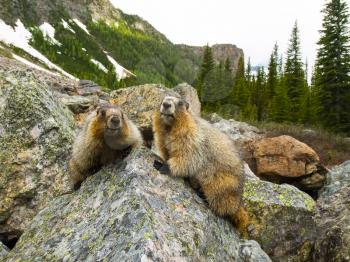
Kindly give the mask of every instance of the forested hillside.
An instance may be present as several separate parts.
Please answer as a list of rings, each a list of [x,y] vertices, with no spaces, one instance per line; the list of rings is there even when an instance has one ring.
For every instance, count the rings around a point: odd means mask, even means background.
[[[242,57],[239,62],[237,73],[234,77],[229,69],[230,63],[215,65],[211,48],[207,47],[203,59],[200,73],[198,75],[196,84],[205,110],[210,112],[215,111],[227,116],[233,116],[238,119],[252,121],[268,121],[284,123],[302,124],[306,126],[322,126],[332,131],[350,134],[350,51],[349,42],[350,38],[348,23],[349,14],[346,2],[342,0],[334,0],[327,3],[323,11],[323,27],[321,34],[316,65],[310,65],[314,69],[311,77],[308,77],[308,61],[302,61],[301,47],[298,24],[294,25],[286,52],[279,50],[277,43],[273,48],[267,68],[258,67],[257,72],[252,72],[252,67],[249,60],[246,64]]]

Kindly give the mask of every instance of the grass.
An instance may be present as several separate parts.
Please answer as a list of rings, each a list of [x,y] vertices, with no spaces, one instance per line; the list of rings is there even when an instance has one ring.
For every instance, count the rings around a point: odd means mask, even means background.
[[[341,164],[346,161],[350,159],[350,138],[346,138],[346,137],[339,134],[335,134],[320,128],[313,128],[311,129],[301,125],[297,125],[270,123],[262,122],[264,123],[252,123],[266,133],[267,137],[274,137],[282,135],[288,135],[308,145],[316,151],[320,158],[322,164],[328,167]]]

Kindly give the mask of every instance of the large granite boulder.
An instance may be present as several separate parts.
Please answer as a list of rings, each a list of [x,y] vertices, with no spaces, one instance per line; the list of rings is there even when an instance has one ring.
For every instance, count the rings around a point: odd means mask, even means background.
[[[332,261],[338,262],[345,261],[350,261],[350,180],[350,161],[348,161],[343,164],[332,169],[327,175],[327,183],[318,200],[317,201],[317,215],[314,217],[318,226],[318,237],[316,241],[314,250],[313,261],[327,262]]]
[[[282,136],[270,138],[264,138],[252,144],[253,160],[254,158],[253,170],[258,176],[270,181],[278,183],[286,182],[297,186],[303,190],[316,190],[316,191],[322,187],[325,181],[325,169],[320,164],[319,156],[317,154],[314,150],[305,144],[289,136]]]
[[[74,135],[74,124],[71,112],[59,103],[52,90],[52,86],[47,83],[51,76],[46,78],[44,73],[34,71],[6,62],[7,68],[0,59],[0,197],[0,241],[10,242],[19,237],[26,228],[28,224],[40,209],[44,207],[50,200],[59,195],[69,192],[71,188],[65,168],[68,156]]]
[[[75,193],[59,197],[52,202],[34,218],[28,230],[24,233],[15,247],[4,259],[9,262],[26,260],[32,261],[38,258],[42,261],[270,261],[269,257],[263,252],[255,241],[244,241],[239,239],[233,227],[229,222],[214,215],[200,197],[182,180],[158,174],[153,167],[154,155],[148,148],[130,154],[124,161],[113,167],[107,167],[87,179]]]

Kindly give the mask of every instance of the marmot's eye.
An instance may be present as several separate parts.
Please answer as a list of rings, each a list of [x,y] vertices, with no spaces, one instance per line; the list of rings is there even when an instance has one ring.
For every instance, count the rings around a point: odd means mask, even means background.
[[[184,102],[183,101],[179,101],[178,104],[179,106],[183,106],[184,104]]]
[[[104,117],[106,116],[106,111],[105,110],[101,110],[101,116]]]

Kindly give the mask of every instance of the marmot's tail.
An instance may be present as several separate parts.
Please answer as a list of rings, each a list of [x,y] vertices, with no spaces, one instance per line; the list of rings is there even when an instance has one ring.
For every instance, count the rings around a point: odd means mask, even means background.
[[[249,215],[245,208],[241,205],[233,217],[233,222],[236,228],[241,235],[242,238],[247,239],[248,239],[249,236],[248,231],[249,219]]]

